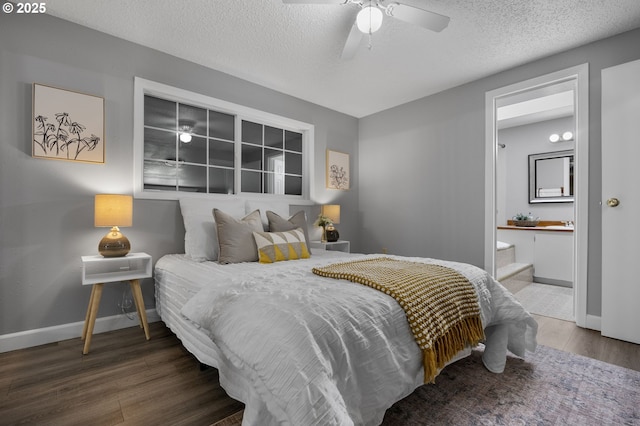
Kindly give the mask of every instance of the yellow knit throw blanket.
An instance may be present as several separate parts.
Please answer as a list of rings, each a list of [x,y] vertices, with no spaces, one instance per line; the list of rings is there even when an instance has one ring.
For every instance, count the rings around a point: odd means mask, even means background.
[[[424,374],[425,383],[432,383],[440,370],[461,350],[468,346],[474,346],[484,339],[484,335],[476,293],[468,279],[453,269],[439,265],[383,258],[376,258],[333,264],[325,267],[313,268],[313,273],[321,276],[347,280],[369,286],[393,297],[404,310],[416,342],[423,352]]]

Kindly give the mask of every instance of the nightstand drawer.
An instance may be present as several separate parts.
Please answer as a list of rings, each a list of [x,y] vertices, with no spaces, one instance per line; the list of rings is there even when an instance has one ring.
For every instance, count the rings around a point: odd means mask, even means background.
[[[345,240],[339,240],[335,242],[331,242],[311,241],[309,246],[313,249],[317,249],[331,251],[340,251],[350,253],[350,242]]]
[[[152,267],[151,256],[143,253],[131,253],[124,257],[110,258],[105,258],[99,255],[93,256],[82,256],[82,284],[87,285],[99,283],[146,278],[152,275]]]

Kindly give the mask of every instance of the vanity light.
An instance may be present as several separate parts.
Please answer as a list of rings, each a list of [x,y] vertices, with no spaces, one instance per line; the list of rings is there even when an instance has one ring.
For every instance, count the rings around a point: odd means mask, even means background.
[[[573,140],[573,134],[571,131],[567,131],[562,134],[562,136],[556,133],[550,135],[549,140],[551,143],[564,142]]]

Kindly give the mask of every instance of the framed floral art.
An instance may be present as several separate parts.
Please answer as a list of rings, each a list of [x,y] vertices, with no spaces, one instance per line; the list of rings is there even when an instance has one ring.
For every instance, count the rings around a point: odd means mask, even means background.
[[[102,164],[105,160],[104,120],[104,98],[34,83],[33,88],[33,125],[32,156],[36,158],[57,159]]]
[[[327,157],[326,162],[327,166],[326,175],[326,187],[330,189],[348,190],[350,187],[350,177],[349,158],[349,154],[331,150],[327,150]]]

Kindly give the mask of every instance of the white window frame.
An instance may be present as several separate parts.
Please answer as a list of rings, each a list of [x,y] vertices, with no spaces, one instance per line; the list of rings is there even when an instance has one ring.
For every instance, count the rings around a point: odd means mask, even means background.
[[[304,204],[311,201],[313,197],[314,133],[315,129],[314,125],[193,92],[137,77],[134,78],[134,103],[133,190],[134,198],[151,199],[175,200],[186,197],[215,198],[236,197],[246,199],[283,200]],[[222,112],[235,116],[235,132],[234,181],[235,195],[173,191],[151,190],[144,188],[144,100],[145,94],[159,98]],[[242,120],[251,121],[300,133],[302,134],[302,195],[290,195],[241,192],[241,130]]]

